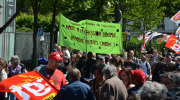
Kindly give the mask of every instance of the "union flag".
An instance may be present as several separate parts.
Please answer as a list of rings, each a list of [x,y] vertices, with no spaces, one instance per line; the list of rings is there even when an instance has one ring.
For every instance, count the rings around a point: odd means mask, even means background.
[[[174,52],[179,53],[180,53],[180,40],[179,42],[178,38],[175,38],[177,37],[173,34],[171,34],[171,35],[166,43],[165,47],[172,49]]]
[[[0,92],[8,92],[12,93],[20,100],[51,100],[55,97],[58,92],[58,90],[45,78],[39,73],[37,71],[33,71],[31,72],[25,73],[16,75],[0,82]]]

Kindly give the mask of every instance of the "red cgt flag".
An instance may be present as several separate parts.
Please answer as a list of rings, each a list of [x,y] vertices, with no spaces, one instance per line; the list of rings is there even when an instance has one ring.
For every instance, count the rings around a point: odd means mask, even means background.
[[[175,38],[177,37],[173,34],[171,34],[171,35],[166,43],[165,47],[172,49],[174,52],[179,53],[180,53],[180,40],[179,42],[178,38]]]
[[[50,83],[42,75],[36,71],[32,71],[32,72],[25,73],[16,75],[0,82],[0,92],[10,92],[14,94],[19,100],[50,100],[54,98],[58,92],[58,90]]]

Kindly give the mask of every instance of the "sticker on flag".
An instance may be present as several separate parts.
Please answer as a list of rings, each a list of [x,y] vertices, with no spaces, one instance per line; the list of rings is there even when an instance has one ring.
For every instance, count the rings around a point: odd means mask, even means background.
[[[174,52],[179,53],[180,53],[180,42],[173,33],[172,35],[171,33],[171,35],[166,43],[165,47],[172,49]]]
[[[0,92],[10,92],[14,94],[19,100],[50,100],[54,98],[58,92],[58,90],[45,78],[42,75],[36,71],[32,71],[32,72],[25,73],[16,75],[0,82]]]

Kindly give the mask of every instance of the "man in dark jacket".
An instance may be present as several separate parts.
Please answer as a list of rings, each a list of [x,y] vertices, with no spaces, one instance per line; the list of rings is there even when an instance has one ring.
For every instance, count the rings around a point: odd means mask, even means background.
[[[69,73],[69,80],[70,80],[69,84],[65,85],[66,86],[61,87],[61,89],[53,100],[96,100],[95,96],[94,96],[90,87],[86,84],[79,81],[81,76],[81,75],[80,71],[76,68],[72,69]]]

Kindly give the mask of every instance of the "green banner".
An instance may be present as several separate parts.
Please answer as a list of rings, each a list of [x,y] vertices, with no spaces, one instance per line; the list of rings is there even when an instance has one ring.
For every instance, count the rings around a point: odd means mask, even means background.
[[[100,22],[89,20],[83,20],[77,23],[70,20],[66,18],[61,14],[60,18],[59,37],[59,43],[61,46],[65,46],[71,48],[83,51],[84,52],[102,53],[105,54],[122,54],[122,36],[121,25],[118,23],[108,23]]]

